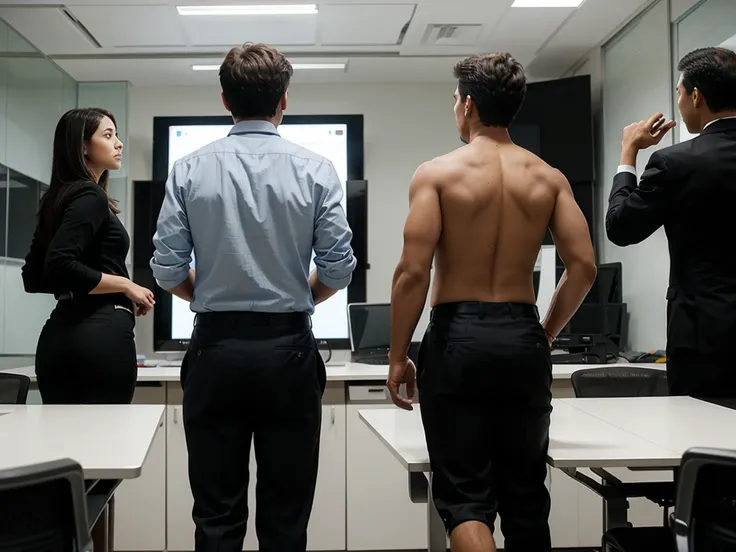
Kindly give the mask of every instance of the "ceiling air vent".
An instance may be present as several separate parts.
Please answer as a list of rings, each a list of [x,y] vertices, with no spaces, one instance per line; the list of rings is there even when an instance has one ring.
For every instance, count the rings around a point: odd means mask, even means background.
[[[60,10],[70,23],[77,31],[89,44],[98,49],[102,48],[101,44],[80,20],[66,7],[61,7]]]
[[[448,46],[468,46],[473,45],[478,41],[483,26],[479,24],[432,24],[428,25],[423,37],[422,43],[427,45]]]

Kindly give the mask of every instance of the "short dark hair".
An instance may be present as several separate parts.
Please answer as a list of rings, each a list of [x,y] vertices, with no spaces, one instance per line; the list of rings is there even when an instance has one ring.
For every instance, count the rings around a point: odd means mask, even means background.
[[[492,53],[481,56],[473,56],[460,61],[454,66],[453,73],[458,82],[458,91],[462,100],[468,96],[474,101],[482,125],[506,127],[510,126],[522,105],[526,92],[526,76],[522,65],[509,53]]]
[[[285,56],[275,49],[261,43],[246,43],[241,47],[234,47],[228,53],[220,67],[219,76],[223,94],[233,116],[239,118],[273,117],[276,113],[279,102],[287,90],[293,73],[293,68]]]
[[[677,68],[682,74],[682,84],[688,94],[691,94],[696,87],[703,95],[706,103],[710,110],[715,113],[736,109],[736,53],[729,49],[718,47],[708,47],[694,50],[683,57],[679,62]]]

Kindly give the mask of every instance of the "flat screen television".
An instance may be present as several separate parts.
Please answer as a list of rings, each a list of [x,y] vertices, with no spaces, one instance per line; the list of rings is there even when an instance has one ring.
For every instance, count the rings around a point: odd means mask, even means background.
[[[537,155],[550,165],[563,173],[570,183],[574,196],[587,221],[595,245],[596,242],[595,193],[595,164],[591,99],[591,83],[589,75],[529,83],[525,100],[509,130],[513,141]],[[543,244],[550,245],[554,242],[549,231]]]
[[[367,242],[364,229],[367,219],[367,183],[364,179],[363,134],[363,115],[287,115],[278,129],[281,136],[328,158],[333,164],[344,186],[343,204],[350,224],[354,230],[353,249],[360,262],[347,289],[341,290],[328,301],[318,305],[311,319],[316,340],[328,342],[332,348],[347,348],[349,344],[347,313],[347,303],[365,301]],[[156,307],[154,311],[154,346],[157,351],[181,350],[187,347],[192,332],[195,316],[188,303],[155,286],[148,264],[153,252],[151,241],[163,197],[164,186],[168,175],[177,160],[203,146],[227,135],[233,124],[229,116],[199,117],[154,117],[153,180],[134,183],[135,210],[134,277],[138,283],[152,285],[155,291]],[[197,264],[195,250],[193,263]]]

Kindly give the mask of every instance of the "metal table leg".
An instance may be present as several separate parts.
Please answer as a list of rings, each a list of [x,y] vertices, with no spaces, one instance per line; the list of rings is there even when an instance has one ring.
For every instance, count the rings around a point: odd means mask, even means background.
[[[417,503],[426,503],[427,507],[428,537],[428,552],[447,552],[447,537],[444,523],[440,517],[438,512],[431,497],[431,474],[427,474],[414,472],[409,472],[409,492],[412,502]]]

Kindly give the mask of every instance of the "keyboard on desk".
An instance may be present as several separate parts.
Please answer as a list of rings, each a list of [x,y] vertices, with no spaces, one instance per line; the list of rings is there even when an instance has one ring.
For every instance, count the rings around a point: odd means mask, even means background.
[[[371,365],[388,365],[388,358],[387,353],[383,354],[354,355],[353,354],[351,358],[351,362],[356,363]]]

